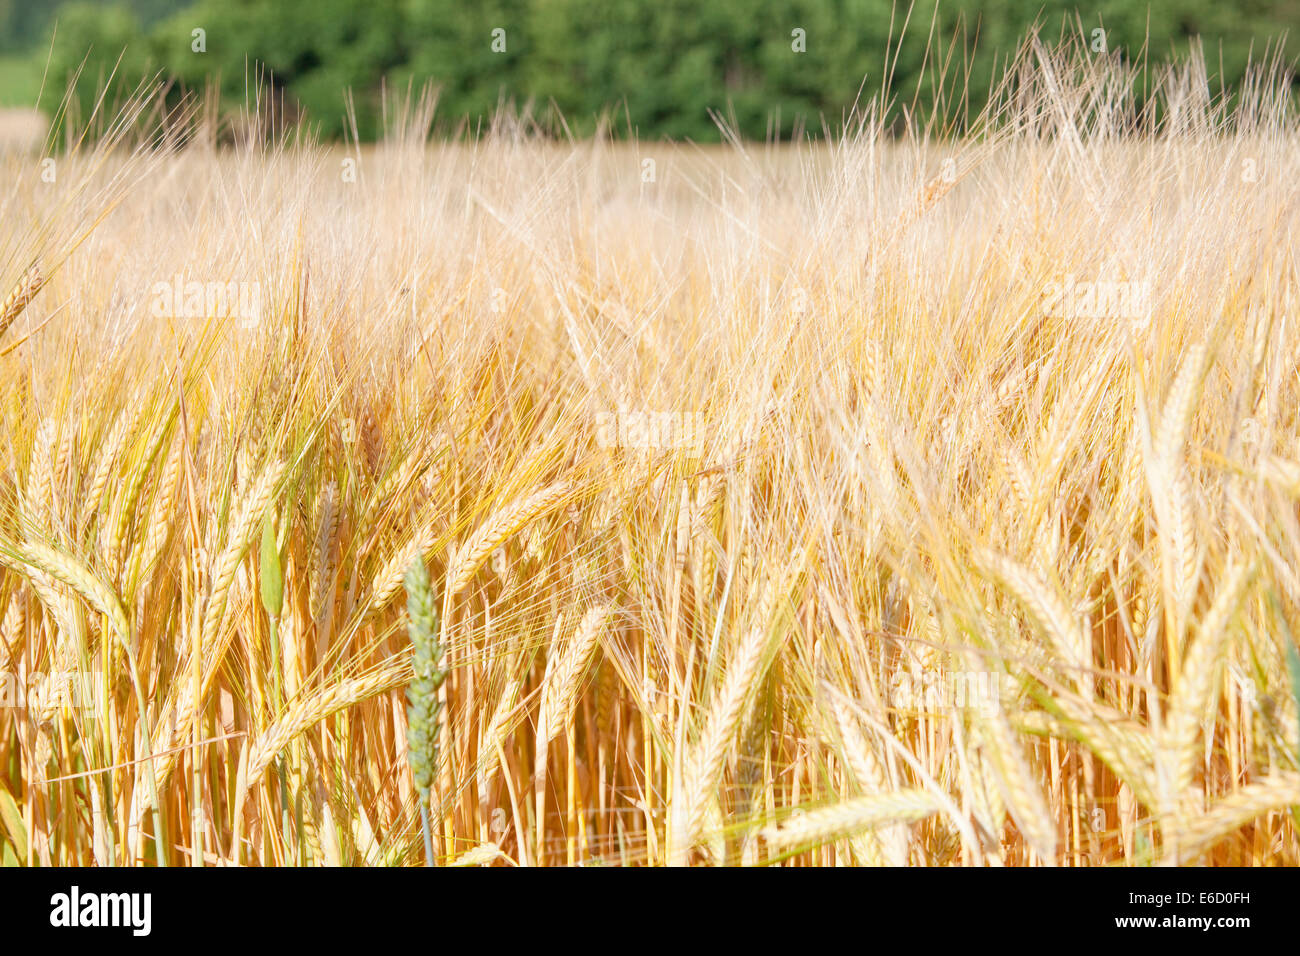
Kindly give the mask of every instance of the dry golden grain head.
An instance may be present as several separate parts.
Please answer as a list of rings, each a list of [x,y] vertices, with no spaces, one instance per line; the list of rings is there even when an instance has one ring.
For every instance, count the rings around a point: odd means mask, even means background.
[[[494,513],[471,535],[457,551],[453,574],[449,576],[448,595],[455,598],[472,580],[474,576],[501,543],[542,515],[556,508],[570,497],[573,489],[569,482],[561,481],[545,488]]]
[[[553,667],[548,667],[543,687],[538,732],[539,755],[548,746],[572,716],[583,676],[600,639],[611,611],[610,605],[600,605],[587,610],[568,643],[562,650]]]
[[[18,282],[0,306],[0,338],[2,338],[11,325],[16,321],[43,286],[45,280],[39,265],[33,265],[20,278]]]
[[[922,790],[905,790],[850,799],[831,806],[802,812],[781,824],[764,828],[760,833],[770,850],[777,853],[802,846],[815,846],[881,827],[919,821],[940,811],[941,807],[931,794]]]

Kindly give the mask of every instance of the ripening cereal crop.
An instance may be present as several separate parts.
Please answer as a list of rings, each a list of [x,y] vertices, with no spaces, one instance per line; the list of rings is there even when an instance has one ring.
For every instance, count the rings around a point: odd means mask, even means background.
[[[1265,63],[1238,98],[1215,96],[1199,57],[1150,71],[1035,39],[1011,63],[988,110],[954,136],[935,123],[885,124],[880,100],[864,100],[834,138],[775,146],[553,140],[506,112],[480,137],[434,140],[432,99],[409,100],[374,147],[328,147],[303,136],[230,135],[202,111],[160,117],[147,88],[105,118],[103,133],[48,152],[0,154],[0,854],[9,864],[990,865],[1295,864],[1300,861],[1300,656],[1300,354],[1295,237],[1300,226],[1300,135],[1282,71]]]

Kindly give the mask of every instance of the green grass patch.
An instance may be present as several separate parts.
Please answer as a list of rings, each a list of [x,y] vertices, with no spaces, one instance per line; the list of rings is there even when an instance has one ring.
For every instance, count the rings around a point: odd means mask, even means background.
[[[0,56],[0,107],[34,107],[39,93],[42,75],[41,63],[34,54],[8,54]]]

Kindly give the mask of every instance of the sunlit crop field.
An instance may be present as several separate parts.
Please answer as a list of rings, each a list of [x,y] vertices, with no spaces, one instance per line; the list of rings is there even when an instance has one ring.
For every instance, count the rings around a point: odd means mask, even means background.
[[[884,126],[869,103],[833,143],[775,146],[545,141],[508,117],[472,142],[432,142],[427,102],[394,115],[389,139],[366,150],[200,134],[160,149],[135,140],[152,109],[140,100],[94,143],[0,154],[0,855],[26,865],[769,865],[1299,864],[1300,382],[1296,242],[1300,221],[1300,131],[1275,76],[1230,105],[1211,96],[1199,61],[1153,77],[1160,119],[1135,120],[1128,76],[1114,60],[1028,47],[986,119],[956,139]]]

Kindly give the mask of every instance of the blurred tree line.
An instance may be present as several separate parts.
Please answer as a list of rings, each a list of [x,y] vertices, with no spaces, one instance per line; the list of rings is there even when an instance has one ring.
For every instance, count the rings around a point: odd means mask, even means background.
[[[532,103],[538,116],[558,127],[559,117],[577,134],[590,133],[601,111],[613,110],[616,131],[710,141],[718,136],[710,110],[729,117],[746,137],[789,136],[804,125],[813,133],[837,126],[862,89],[864,100],[880,90],[887,66],[892,67],[892,90],[901,105],[943,106],[949,115],[980,108],[1001,63],[1036,20],[1052,38],[1066,28],[1104,29],[1107,48],[1123,57],[1160,59],[1186,52],[1188,37],[1201,35],[1211,71],[1229,87],[1241,79],[1248,60],[1300,19],[1300,0],[1100,0],[1087,7],[1058,0],[949,0],[916,4],[900,46],[907,0],[680,0],[236,0],[69,2],[33,6],[31,0],[0,0],[1,48],[50,51],[49,82],[59,91],[81,67],[75,98],[84,116],[113,67],[120,89],[158,72],[174,82],[173,97],[215,84],[227,102],[241,105],[258,73],[293,109],[302,109],[322,136],[339,137],[346,128],[343,91],[352,90],[360,136],[370,139],[380,127],[383,82],[396,91],[431,81],[440,87],[439,114],[444,122],[484,120],[501,102]],[[935,57],[956,42],[946,75]]]

